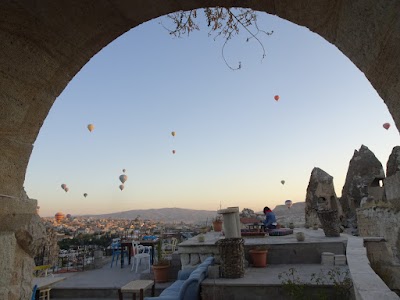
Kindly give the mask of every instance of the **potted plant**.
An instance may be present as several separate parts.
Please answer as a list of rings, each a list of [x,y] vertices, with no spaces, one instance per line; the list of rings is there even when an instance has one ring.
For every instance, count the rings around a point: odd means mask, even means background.
[[[257,246],[253,249],[249,250],[250,257],[253,265],[253,267],[266,267],[267,265],[267,261],[268,247],[266,246]]]
[[[215,232],[221,232],[222,230],[222,225],[223,223],[222,218],[221,216],[217,216],[212,220],[213,226],[213,228]]]
[[[204,242],[205,240],[205,236],[202,234],[200,234],[196,237],[198,238],[198,242]]]
[[[297,231],[296,236],[297,241],[304,241],[305,239],[305,234],[302,232],[298,232]]]
[[[153,263],[154,281],[160,283],[169,281],[168,280],[168,273],[170,264],[169,260],[164,258],[162,250],[162,239],[160,239],[157,245],[157,261]]]

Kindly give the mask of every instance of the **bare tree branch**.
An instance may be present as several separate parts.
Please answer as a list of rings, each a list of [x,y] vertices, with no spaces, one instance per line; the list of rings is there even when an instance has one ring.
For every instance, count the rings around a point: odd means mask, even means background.
[[[257,36],[260,32],[270,36],[274,31],[269,32],[259,29],[257,22],[257,17],[256,12],[251,9],[241,8],[237,8],[238,14],[234,14],[230,8],[214,7],[216,8],[205,8],[204,11],[207,21],[207,25],[210,29],[208,33],[209,37],[215,32],[214,40],[221,36],[225,39],[221,52],[225,64],[232,70],[236,70],[241,69],[241,61],[236,69],[228,64],[224,53],[225,47],[231,38],[240,33],[240,27],[244,28],[246,32],[251,35],[246,40],[246,42],[254,38],[262,48],[262,59],[264,59],[266,55],[265,47]],[[200,30],[200,26],[196,23],[197,13],[196,9],[189,11],[181,11],[167,15],[174,25],[175,29],[170,29],[166,27],[160,22],[161,25],[172,35],[176,37],[180,37],[187,34],[188,35],[195,30]],[[255,29],[255,33],[251,29],[252,25]]]

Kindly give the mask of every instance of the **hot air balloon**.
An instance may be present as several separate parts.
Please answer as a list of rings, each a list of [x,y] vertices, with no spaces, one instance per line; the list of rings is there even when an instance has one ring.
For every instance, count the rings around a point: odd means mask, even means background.
[[[86,198],[88,194],[86,193],[83,194],[85,198]]]
[[[122,183],[119,187],[121,191],[124,189],[124,185]]]
[[[64,190],[66,191],[64,192],[66,192],[70,191],[69,190],[68,186],[67,188],[66,186]]]
[[[119,176],[119,178],[123,185],[125,183],[128,178],[127,175],[123,174]]]
[[[89,124],[87,127],[90,132],[92,132],[94,129],[94,125],[93,124]]]
[[[175,154],[176,152],[176,150],[172,150],[172,153]]]
[[[67,186],[66,184],[62,184],[61,187],[64,191]]]
[[[61,212],[57,212],[55,215],[55,219],[58,223],[59,222],[64,219],[64,214]]]
[[[68,219],[70,219],[72,217],[71,214],[67,214],[66,217]]]
[[[287,200],[286,199],[285,204],[288,208],[289,210],[291,208],[292,204],[293,204],[291,200]]]
[[[175,131],[172,131],[171,134],[173,137],[177,134],[176,133]]]
[[[126,171],[126,169],[121,170],[123,171],[124,174]]]
[[[275,101],[277,101],[281,98],[280,97],[279,95],[275,95],[274,97]]]
[[[384,123],[383,125],[383,129],[384,127],[387,131],[389,129],[391,125],[389,124],[391,123]]]
[[[284,185],[285,184],[285,180],[281,180],[281,184]]]

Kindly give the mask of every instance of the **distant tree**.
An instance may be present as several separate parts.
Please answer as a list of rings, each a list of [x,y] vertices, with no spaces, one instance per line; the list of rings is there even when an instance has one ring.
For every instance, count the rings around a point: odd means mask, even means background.
[[[209,29],[208,35],[210,36],[214,33],[214,41],[219,37],[223,37],[225,39],[221,52],[225,64],[232,70],[237,70],[241,69],[241,62],[238,63],[238,67],[232,67],[227,61],[225,57],[224,50],[229,40],[240,32],[240,28],[242,28],[250,35],[246,38],[246,42],[254,38],[262,48],[262,59],[264,59],[266,55],[265,49],[262,43],[258,37],[259,33],[263,33],[269,36],[269,35],[273,34],[273,30],[269,32],[259,29],[257,21],[257,14],[254,10],[247,8],[230,8],[216,7],[212,8],[208,7],[203,9]],[[161,23],[162,26],[172,35],[176,37],[180,37],[184,35],[188,35],[195,30],[200,30],[200,27],[197,22],[197,17],[200,10],[180,11],[167,15],[167,17],[174,25],[175,29],[169,29]]]
[[[71,246],[92,245],[97,245],[102,247],[106,247],[110,245],[111,243],[112,237],[108,235],[103,235],[99,238],[95,238],[95,235],[91,234],[79,234],[78,236],[72,239],[64,239],[58,242],[60,249],[63,249],[68,250]]]
[[[257,215],[253,210],[248,208],[244,208],[240,214],[239,213],[240,217],[245,217],[249,218],[256,217]]]

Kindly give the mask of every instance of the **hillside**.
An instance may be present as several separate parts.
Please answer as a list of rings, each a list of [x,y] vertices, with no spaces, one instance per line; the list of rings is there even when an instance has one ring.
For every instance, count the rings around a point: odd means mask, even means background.
[[[216,211],[201,210],[197,210],[177,208],[161,208],[159,209],[131,210],[127,211],[106,214],[96,215],[86,215],[86,217],[102,218],[123,219],[135,219],[138,215],[142,220],[146,219],[171,223],[175,222],[176,223],[184,222],[185,223],[205,223],[208,218],[208,224],[210,224],[212,218],[216,217]]]
[[[178,223],[182,222],[187,223],[204,223],[208,220],[208,224],[211,224],[211,219],[216,216],[216,211],[186,209],[180,208],[162,208],[158,209],[132,210],[107,214],[93,215],[85,215],[85,217],[103,218],[122,219],[135,219],[138,215],[143,221],[144,219],[155,220],[170,223]],[[297,202],[289,209],[284,205],[278,205],[273,210],[277,217],[279,223],[286,225],[291,222],[292,222],[298,225],[304,226],[305,220],[305,202]]]
[[[294,223],[296,227],[304,226],[305,220],[305,202],[298,202],[293,204],[291,208],[289,209],[284,205],[280,205],[276,206],[273,210],[276,215],[278,223],[280,223],[286,226],[291,222],[293,222]]]

